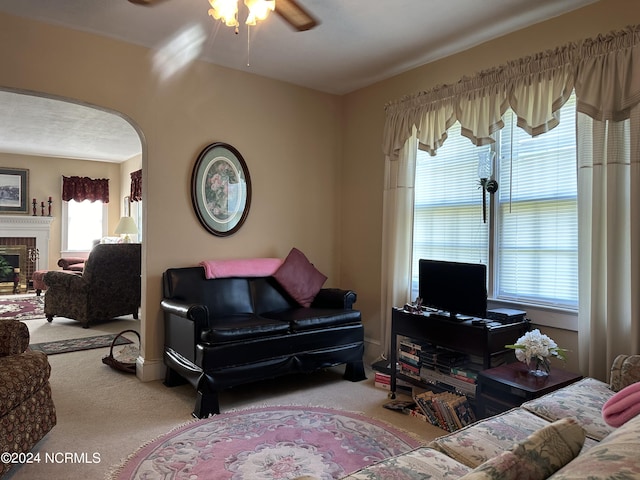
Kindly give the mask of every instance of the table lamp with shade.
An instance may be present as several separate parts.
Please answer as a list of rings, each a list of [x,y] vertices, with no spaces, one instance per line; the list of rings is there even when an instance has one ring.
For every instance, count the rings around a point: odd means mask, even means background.
[[[122,242],[125,243],[131,243],[130,235],[137,235],[138,231],[137,227],[132,217],[128,216],[123,216],[120,220],[115,230],[115,234],[124,235]]]

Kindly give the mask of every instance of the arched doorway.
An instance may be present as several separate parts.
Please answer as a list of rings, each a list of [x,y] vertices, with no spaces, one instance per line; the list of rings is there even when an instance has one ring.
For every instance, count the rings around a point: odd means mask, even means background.
[[[115,230],[122,215],[131,214],[134,218],[141,234],[136,240],[144,235],[142,201],[132,206],[128,203],[131,183],[131,172],[141,170],[145,146],[143,137],[135,123],[118,112],[66,98],[56,97],[36,92],[0,87],[0,167],[18,171],[25,171],[28,179],[20,194],[27,198],[28,208],[26,212],[0,212],[0,217],[11,215],[13,221],[20,218],[34,222],[32,217],[51,216],[47,225],[46,246],[37,246],[41,253],[37,259],[32,259],[31,271],[38,269],[58,269],[57,262],[64,250],[62,230],[63,203],[61,199],[61,177],[72,175],[109,178],[110,196],[104,233],[108,236],[115,236]],[[6,231],[0,233],[0,238],[7,235]],[[37,203],[32,212],[32,201]]]

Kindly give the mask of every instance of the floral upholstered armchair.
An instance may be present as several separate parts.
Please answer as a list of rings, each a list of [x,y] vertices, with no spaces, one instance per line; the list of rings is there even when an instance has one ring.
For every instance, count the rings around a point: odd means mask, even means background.
[[[94,247],[85,263],[84,269],[81,275],[71,274],[61,271],[50,271],[45,274],[44,281],[48,288],[45,298],[44,312],[50,323],[55,315],[80,321],[84,328],[88,328],[93,321],[106,320],[120,316],[132,314],[134,318],[138,319],[138,311],[141,301],[141,244],[99,244]]]
[[[13,320],[2,320],[0,324],[0,451],[18,454],[28,452],[56,425],[56,412],[52,398],[49,380],[51,369],[46,354],[42,352],[27,350],[30,338],[28,329],[24,323]],[[11,466],[10,462],[5,463],[3,458],[0,464],[0,478]]]

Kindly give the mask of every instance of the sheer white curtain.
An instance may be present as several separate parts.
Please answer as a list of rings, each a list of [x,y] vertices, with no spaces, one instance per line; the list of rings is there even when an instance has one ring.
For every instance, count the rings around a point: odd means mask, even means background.
[[[640,105],[640,50],[636,47],[639,36],[635,35],[609,37],[614,48],[595,42],[586,42],[582,52],[584,60],[576,75],[576,93],[579,100],[577,125],[578,145],[579,272],[579,328],[580,368],[583,373],[606,381],[610,364],[618,354],[640,353]]]
[[[388,347],[390,340],[390,322],[391,310],[394,306],[403,305],[410,295],[411,289],[411,263],[414,193],[415,166],[417,150],[416,131],[414,127],[411,137],[407,139],[396,161],[388,157],[385,160],[385,169],[383,201],[382,278],[382,290],[383,294],[381,302],[382,338],[384,348]]]
[[[640,174],[638,170],[638,157],[632,158],[630,148],[631,120],[616,122],[595,120],[580,112],[578,120],[579,258],[580,279],[579,286],[579,331],[580,369],[590,376],[606,380],[609,367],[617,354],[640,353],[639,335],[640,315],[637,298],[640,293],[640,269],[637,264],[640,245],[640,214],[639,210]],[[639,126],[636,122],[635,131],[637,136]]]
[[[575,88],[580,116],[578,127],[579,143],[579,182],[580,318],[579,323],[580,363],[582,374],[604,379],[615,353],[640,353],[640,244],[640,126],[638,108],[640,101],[640,25],[524,58],[461,80],[457,83],[409,96],[387,104],[383,144],[386,171],[383,220],[382,285],[381,318],[390,322],[390,308],[410,300],[402,285],[408,284],[410,272],[412,203],[404,186],[413,185],[415,157],[408,153],[416,137],[421,148],[433,154],[446,139],[448,129],[456,120],[461,123],[463,134],[477,145],[492,143],[489,135],[503,126],[502,115],[510,106],[518,117],[518,126],[533,135],[544,133],[560,122],[558,111]],[[400,178],[403,189],[389,187],[395,177]],[[385,325],[384,342],[387,349],[389,325]]]

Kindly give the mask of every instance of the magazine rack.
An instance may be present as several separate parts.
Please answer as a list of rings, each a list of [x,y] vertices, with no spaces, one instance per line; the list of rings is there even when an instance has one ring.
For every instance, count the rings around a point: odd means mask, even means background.
[[[110,352],[108,356],[102,358],[103,363],[117,370],[127,373],[136,373],[136,359],[139,354],[140,336],[138,332],[134,330],[124,330],[117,335],[113,340],[110,347]],[[130,344],[128,344],[119,352],[114,356],[114,347],[120,337],[124,337],[124,333],[134,333],[138,339],[138,346],[135,347]]]

